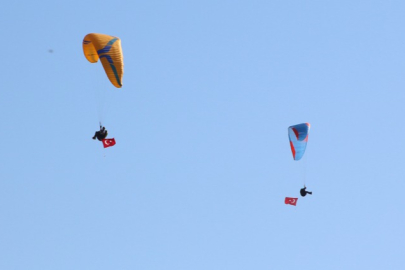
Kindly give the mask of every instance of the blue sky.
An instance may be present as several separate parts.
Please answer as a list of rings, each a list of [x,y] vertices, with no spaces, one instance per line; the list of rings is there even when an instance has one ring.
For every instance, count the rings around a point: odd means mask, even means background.
[[[0,269],[175,269],[398,269],[405,264],[404,201],[404,133],[405,37],[403,33],[405,4],[400,1],[207,1],[24,1],[3,3],[0,13],[2,48],[0,116],[2,142],[0,162]],[[116,89],[109,83],[100,63],[89,64],[82,53],[82,38],[92,31],[121,37],[125,67],[122,89]],[[287,135],[288,126],[305,122],[312,123],[306,155],[301,163],[293,161]],[[107,149],[91,139],[101,118],[118,145]],[[298,197],[304,180],[314,195],[299,199],[296,207],[283,204],[285,196]]]

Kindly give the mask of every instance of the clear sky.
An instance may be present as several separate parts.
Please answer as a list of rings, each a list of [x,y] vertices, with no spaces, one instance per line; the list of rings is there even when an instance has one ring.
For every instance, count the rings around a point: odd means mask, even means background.
[[[400,269],[405,265],[404,166],[405,34],[405,1],[248,1],[226,0],[187,1],[32,1],[24,0],[3,2],[0,11],[0,31],[2,38],[0,104],[1,143],[0,160],[0,269],[26,270],[83,269],[231,270],[248,269]],[[122,40],[125,68],[122,89],[110,85],[100,63],[89,64],[82,53],[82,41],[85,35],[92,32],[118,36]],[[311,122],[311,131],[304,161],[293,161],[287,135],[288,125]],[[116,146],[104,149],[101,143],[91,139],[98,127],[99,116],[117,142]],[[299,192],[304,180],[314,195],[301,198]],[[286,196],[299,197],[297,207],[283,204]]]

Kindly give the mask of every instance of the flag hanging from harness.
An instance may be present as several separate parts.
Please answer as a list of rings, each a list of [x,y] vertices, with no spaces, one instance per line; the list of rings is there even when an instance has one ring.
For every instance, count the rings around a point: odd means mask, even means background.
[[[115,145],[116,143],[114,138],[110,138],[112,139],[103,139],[102,141],[104,148],[110,147]]]
[[[296,205],[298,198],[294,198],[286,197],[285,200],[285,204],[288,204],[296,206]]]

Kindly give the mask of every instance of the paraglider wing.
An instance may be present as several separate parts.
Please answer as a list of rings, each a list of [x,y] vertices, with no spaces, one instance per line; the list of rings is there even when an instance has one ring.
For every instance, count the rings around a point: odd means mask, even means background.
[[[305,152],[309,134],[310,124],[308,123],[302,123],[304,124],[300,124],[288,127],[288,132],[291,149],[294,160],[300,160],[303,156]]]
[[[83,41],[83,51],[85,56],[88,61],[92,63],[96,63],[100,59],[107,75],[110,81],[115,87],[120,88],[122,87],[123,69],[123,57],[121,45],[121,42],[119,38],[102,34],[93,33],[86,35]]]

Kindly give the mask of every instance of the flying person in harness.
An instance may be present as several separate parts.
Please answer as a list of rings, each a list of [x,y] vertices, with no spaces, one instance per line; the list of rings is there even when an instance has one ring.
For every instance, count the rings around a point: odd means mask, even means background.
[[[96,138],[100,141],[101,141],[107,137],[108,133],[108,132],[100,123],[100,130],[95,132],[95,134],[92,139],[95,140]]]
[[[304,189],[303,187],[300,191],[301,196],[304,197],[308,194],[312,195],[312,192],[308,191],[306,191],[306,188],[304,184]]]

